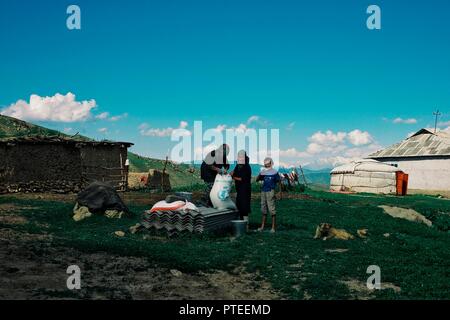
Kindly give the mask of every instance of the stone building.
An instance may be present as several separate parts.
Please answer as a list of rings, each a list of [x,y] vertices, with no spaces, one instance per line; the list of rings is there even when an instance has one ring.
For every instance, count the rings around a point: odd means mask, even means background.
[[[22,137],[13,137],[0,139],[0,193],[19,192],[77,192],[93,181],[102,181],[110,183],[119,190],[125,190],[127,186],[127,169],[125,165],[127,158],[127,150],[133,144],[126,142],[98,141],[87,141],[74,138],[59,136],[26,136]]]

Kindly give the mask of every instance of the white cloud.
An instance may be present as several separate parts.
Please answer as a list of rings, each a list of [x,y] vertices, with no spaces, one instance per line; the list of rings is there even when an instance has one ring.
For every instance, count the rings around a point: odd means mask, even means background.
[[[240,123],[240,124],[236,126],[232,126],[224,124],[220,124],[216,126],[213,130],[217,131],[217,132],[221,133],[226,130],[232,130],[236,132],[234,133],[242,133],[244,134],[248,132],[248,130],[256,129],[256,127],[261,126],[267,126],[268,122],[264,120],[259,116],[254,115],[249,118],[245,123]]]
[[[190,131],[186,129],[188,125],[189,124],[185,121],[181,121],[178,128],[174,128],[170,127],[166,128],[153,128],[151,127],[146,123],[141,124],[138,128],[142,136],[164,137],[170,137],[176,129],[178,134],[179,133],[183,135],[191,135]]]
[[[382,149],[382,146],[376,143],[372,143],[374,144],[367,145],[363,147],[357,147],[349,148],[345,149],[342,153],[335,155],[327,155],[318,159],[315,164],[321,166],[329,167],[333,167],[348,163],[354,161],[359,160],[366,157],[370,154]]]
[[[209,144],[203,147],[198,147],[194,149],[195,157],[197,159],[204,159],[208,153],[209,153],[212,151],[217,149],[217,146],[214,144]]]
[[[186,129],[188,126],[188,122],[184,121],[181,121],[179,127],[182,129]]]
[[[293,158],[311,157],[311,154],[307,152],[297,150],[296,148],[289,148],[285,150],[280,150],[279,153],[280,157]]]
[[[254,125],[265,127],[269,126],[269,122],[261,117],[257,115],[252,115],[254,116],[249,117],[246,123],[247,126]]]
[[[286,130],[290,131],[293,130],[294,127],[296,123],[294,122],[292,122],[288,124],[286,128]]]
[[[373,139],[370,134],[366,131],[362,131],[358,129],[352,131],[347,134],[347,137],[350,143],[356,146],[366,145],[372,142],[374,140]]]
[[[99,133],[103,133],[104,134],[108,133],[108,129],[104,127],[105,128],[100,128],[97,130]]]
[[[260,120],[260,116],[254,115],[248,118],[250,119],[247,120],[247,124],[250,125],[252,123],[261,121]]]
[[[310,164],[310,167],[315,168],[323,168],[325,167],[330,168],[345,164],[355,160],[361,159],[359,158],[351,158],[340,156],[329,156],[327,157],[323,157],[318,159],[314,162]]]
[[[417,119],[413,118],[404,119],[399,117],[398,117],[393,120],[394,125],[395,124],[415,124],[417,123]]]
[[[315,154],[330,153],[338,153],[343,151],[348,147],[344,144],[328,144],[310,143],[308,146],[306,151],[310,154],[315,155]]]
[[[253,128],[249,128],[246,124],[242,123],[237,126],[230,127],[224,124],[219,124],[216,128],[212,129],[219,132],[223,132],[225,130],[233,130],[237,133],[244,133],[244,134],[249,130]]]
[[[249,128],[244,124],[240,124],[238,127],[232,128],[231,129],[235,130],[237,132],[244,133],[248,130],[251,128]]]
[[[64,95],[58,93],[51,97],[42,97],[34,94],[30,96],[30,100],[29,103],[23,100],[19,100],[15,103],[7,107],[0,112],[1,114],[24,120],[41,121],[70,122],[85,121],[92,117],[91,110],[97,106],[95,100],[76,101],[76,96],[70,92]]]
[[[380,148],[376,147],[372,147],[369,149],[362,148],[357,148],[349,150],[341,154],[326,154],[316,158],[308,162],[307,166],[314,169],[323,168],[330,168],[345,164],[354,161],[359,160],[366,157],[370,154],[380,149]]]
[[[113,122],[118,121],[124,118],[128,117],[128,113],[124,113],[120,115],[114,116],[110,116],[110,113],[108,112],[103,112],[95,116],[95,119],[100,120],[106,120],[111,121]]]
[[[149,126],[150,125],[146,123],[142,123],[142,124],[138,126],[139,131],[147,129]]]
[[[114,121],[112,122],[118,121],[124,118],[127,118],[128,117],[128,113],[123,113],[123,114],[115,116],[113,116],[108,119],[110,121]]]
[[[65,133],[71,133],[73,130],[73,128],[67,127],[68,128],[64,128],[63,131]]]
[[[441,127],[450,127],[450,121],[446,121],[448,122],[438,122],[438,126]]]
[[[280,150],[280,162],[285,164],[296,165],[300,164],[303,166],[307,164],[311,167],[321,168],[322,167],[332,167],[366,157],[370,154],[382,148],[367,131],[356,129],[349,132],[334,132],[330,130],[325,132],[318,131],[308,138],[309,143],[305,151],[300,151],[295,148],[289,148],[285,150]]]
[[[345,158],[348,158],[352,160],[356,160],[367,157],[368,155],[377,151],[383,148],[382,146],[377,143],[373,143],[362,147],[354,147],[345,149],[343,153],[342,153]]]
[[[219,124],[214,130],[218,131],[219,132],[223,132],[227,127],[227,125],[221,124]]]
[[[311,154],[316,154],[322,152],[324,149],[325,148],[321,145],[317,143],[310,143],[307,148],[307,152]]]
[[[345,138],[347,137],[347,133],[341,132],[334,133],[329,130],[324,133],[320,131],[316,132],[310,137],[308,139],[310,143],[309,144],[306,151],[311,154],[317,154],[325,152],[331,152],[342,146],[345,142]]]
[[[108,118],[109,117],[109,113],[107,112],[103,112],[95,116],[95,119],[104,120]]]
[[[326,145],[332,143],[342,143],[345,139],[347,134],[344,132],[337,132],[336,134],[329,130],[324,133],[320,131],[317,132],[312,135],[309,139],[310,142],[320,144]]]

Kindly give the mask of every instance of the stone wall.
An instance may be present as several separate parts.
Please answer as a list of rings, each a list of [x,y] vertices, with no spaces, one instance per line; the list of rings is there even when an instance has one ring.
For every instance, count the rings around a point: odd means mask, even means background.
[[[78,191],[81,186],[81,164],[79,150],[73,146],[61,144],[17,144],[13,145],[0,145],[0,192],[42,192],[46,191],[57,192]]]
[[[168,173],[164,173],[164,176],[162,171],[154,169],[150,169],[148,173],[147,188],[151,190],[156,190],[160,191],[161,190],[161,186],[163,183],[163,191],[166,192],[172,191],[171,190],[170,176]]]
[[[109,182],[119,189],[126,186],[127,173],[124,165],[127,158],[127,147],[119,145],[100,145],[55,143],[17,143],[15,144],[0,144],[0,193],[27,192],[55,192],[59,193],[78,192],[89,183],[95,180]]]
[[[163,191],[167,192],[171,191],[170,175],[167,173],[164,174],[164,179],[162,171],[154,169],[150,169],[149,172],[135,173],[129,173],[128,178],[128,188],[131,190],[142,190],[157,191],[161,191],[161,184],[164,183]]]

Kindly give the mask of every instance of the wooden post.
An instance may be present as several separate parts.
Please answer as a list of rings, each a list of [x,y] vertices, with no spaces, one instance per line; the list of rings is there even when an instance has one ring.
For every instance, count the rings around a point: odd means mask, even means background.
[[[125,162],[125,191],[128,191],[128,187],[129,173],[129,159],[126,159]]]
[[[124,178],[124,173],[123,166],[124,166],[121,150],[119,149],[120,161],[121,175],[121,179],[123,182]],[[125,191],[125,187],[122,182],[121,190],[124,191]]]
[[[305,183],[305,186],[307,186],[307,181],[305,176],[301,165],[299,165],[299,167],[301,171],[301,173]]]
[[[279,184],[278,182],[279,188],[279,200],[282,200],[283,199],[282,186],[282,180],[280,180]]]
[[[168,156],[166,156],[164,167],[162,172],[161,183],[161,191],[164,192],[164,178],[168,162]]]

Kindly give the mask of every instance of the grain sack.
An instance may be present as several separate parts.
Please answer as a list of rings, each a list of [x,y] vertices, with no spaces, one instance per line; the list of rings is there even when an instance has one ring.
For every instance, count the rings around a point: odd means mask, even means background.
[[[217,174],[215,180],[213,187],[210,193],[210,198],[214,208],[221,210],[222,209],[231,209],[236,210],[236,204],[231,200],[230,196],[232,180],[232,177],[228,174],[225,175]]]

